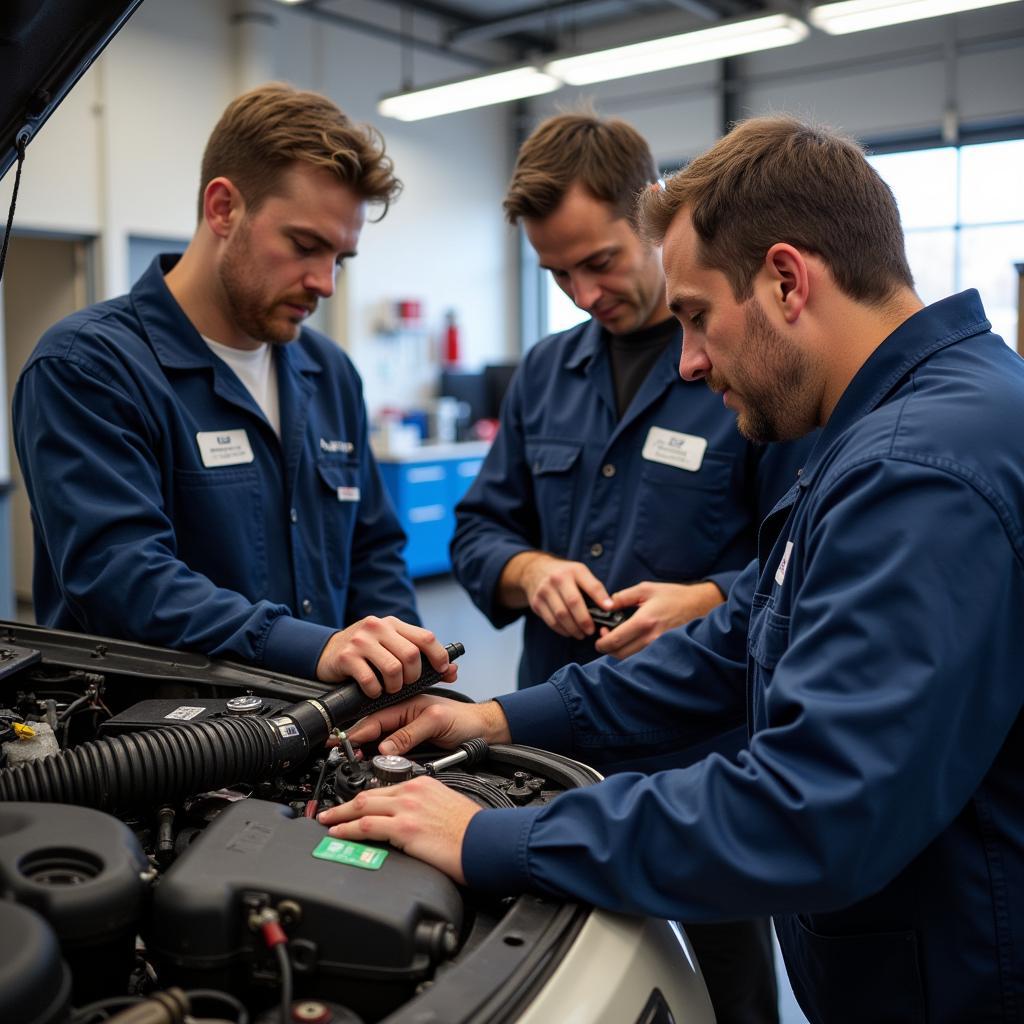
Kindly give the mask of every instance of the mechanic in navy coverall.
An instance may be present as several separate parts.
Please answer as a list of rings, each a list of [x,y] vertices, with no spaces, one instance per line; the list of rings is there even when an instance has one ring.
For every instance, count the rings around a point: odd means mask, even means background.
[[[497,628],[526,613],[519,686],[538,684],[567,663],[587,663],[605,652],[628,658],[662,633],[720,605],[734,579],[756,554],[757,526],[791,484],[810,447],[806,440],[765,447],[740,435],[734,417],[700,381],[684,381],[678,374],[682,329],[667,307],[660,251],[637,236],[633,214],[636,194],[658,178],[655,162],[644,137],[622,120],[568,112],[543,121],[521,147],[504,203],[507,220],[522,225],[541,262],[575,304],[592,315],[588,322],[542,340],[527,353],[503,403],[499,433],[476,480],[456,511],[457,526],[451,549],[455,576]],[[687,924],[720,1024],[776,1021],[777,1001],[769,921]],[[601,637],[586,609],[586,601],[613,609],[640,606],[627,622]],[[603,772],[674,767],[694,757],[673,755],[602,766]],[[747,742],[742,727],[719,741],[716,749],[732,754]]]
[[[546,119],[522,145],[504,203],[508,221],[522,224],[542,266],[591,320],[541,341],[526,354],[503,403],[499,433],[477,478],[456,511],[457,525],[451,548],[454,573],[479,608],[499,628],[526,614],[518,686],[541,683],[562,666],[608,653],[627,658],[666,630],[704,614],[723,600],[734,580],[755,554],[757,527],[791,483],[809,448],[806,442],[767,448],[742,437],[729,410],[698,381],[683,381],[677,372],[682,330],[667,308],[660,250],[638,238],[633,220],[634,197],[658,177],[648,143],[626,122],[576,112]],[[586,610],[587,601],[611,609],[640,607],[627,622],[602,637]]]
[[[393,732],[380,750],[395,754],[431,736],[448,746],[471,736],[543,746],[597,764],[625,753],[683,746],[746,719],[751,741],[734,761],[714,753],[689,767],[649,775],[623,773],[534,809],[485,810],[429,777],[366,793],[320,816],[337,836],[388,840],[477,889],[558,893],[624,912],[713,921],[756,912],[773,914],[793,988],[808,1018],[816,1022],[1020,1022],[1024,1017],[1024,468],[1024,362],[994,334],[973,289],[925,307],[914,292],[894,198],[853,142],[793,119],[776,117],[747,120],[642,203],[641,224],[663,247],[669,303],[686,331],[680,373],[719,392],[746,435],[763,441],[822,431],[798,481],[760,530],[758,557],[710,615],[664,635],[625,663],[609,659],[563,669],[546,683],[478,706],[423,696],[363,722],[353,738],[363,743]]]
[[[373,665],[390,691],[421,674],[421,650],[439,670],[449,667],[445,649],[420,624],[402,550],[404,538],[371,455],[360,379],[348,358],[333,341],[302,325],[321,299],[332,295],[338,268],[355,253],[369,203],[387,206],[401,188],[378,133],[352,121],[325,97],[274,84],[248,91],[228,106],[204,151],[197,229],[184,255],[156,259],[128,295],[90,307],[58,323],[44,335],[19,380],[13,406],[16,444],[32,507],[35,538],[33,595],[38,622],[45,625],[196,651],[328,682],[351,676],[372,696],[380,692]]]

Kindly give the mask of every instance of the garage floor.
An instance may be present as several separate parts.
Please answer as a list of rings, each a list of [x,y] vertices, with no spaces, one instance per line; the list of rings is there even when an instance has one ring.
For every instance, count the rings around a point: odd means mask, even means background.
[[[460,671],[457,687],[476,700],[485,700],[514,688],[522,633],[520,622],[500,631],[495,630],[476,608],[455,581],[446,575],[417,581],[416,587],[421,615],[425,625],[434,631],[442,643],[460,641],[466,648],[466,653],[459,661]],[[806,1024],[806,1019],[800,1010],[787,981],[779,952],[776,947],[776,969],[779,980],[779,1024]]]

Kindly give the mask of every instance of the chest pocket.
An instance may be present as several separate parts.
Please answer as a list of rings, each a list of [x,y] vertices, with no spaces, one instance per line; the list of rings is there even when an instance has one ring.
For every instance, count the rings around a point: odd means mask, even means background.
[[[752,725],[755,730],[767,726],[766,700],[777,664],[789,646],[790,628],[790,617],[774,611],[765,594],[755,594],[752,605],[748,637],[748,652],[750,660],[750,712]]]
[[[725,534],[722,521],[728,513],[734,460],[732,455],[708,451],[697,473],[645,460],[640,479],[637,497],[637,528],[634,544],[635,553],[657,576],[672,581],[685,582],[701,578],[716,569]]]
[[[252,601],[264,598],[268,584],[268,565],[262,489],[258,470],[253,466],[193,470],[175,469],[173,476],[173,509],[172,513],[178,557],[193,570],[207,576],[218,586],[237,591]]]
[[[572,520],[572,514],[578,479],[578,466],[582,445],[572,442],[538,440],[527,440],[525,447],[527,462],[533,481],[535,501],[541,524],[541,549],[562,557],[567,553]]]
[[[361,481],[360,462],[353,460],[332,460],[320,459],[317,464],[317,470],[322,484],[319,505],[320,549],[323,553],[332,583],[338,586],[344,586],[348,580],[352,541],[362,496],[360,492]]]

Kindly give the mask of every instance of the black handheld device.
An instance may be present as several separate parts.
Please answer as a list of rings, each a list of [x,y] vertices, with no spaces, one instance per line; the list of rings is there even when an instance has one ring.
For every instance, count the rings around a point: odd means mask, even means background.
[[[588,604],[586,609],[597,627],[605,627],[613,629],[629,619],[637,610],[638,606],[630,607],[608,611],[596,606]]]

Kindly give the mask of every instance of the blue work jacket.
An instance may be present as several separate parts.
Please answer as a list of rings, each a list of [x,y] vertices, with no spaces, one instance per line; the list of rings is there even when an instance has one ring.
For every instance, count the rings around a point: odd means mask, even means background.
[[[562,796],[543,809],[485,810],[472,819],[466,836],[462,863],[470,885],[564,893],[611,909],[695,921],[773,914],[790,978],[804,1012],[814,1022],[1003,1022],[1024,1020],[1024,444],[1024,362],[993,334],[975,291],[930,306],[905,322],[872,354],[842,395],[797,484],[761,528],[758,559],[735,584],[726,603],[701,620],[668,633],[630,660],[567,668],[539,687],[501,698],[515,740],[564,751],[595,763],[629,750],[672,748],[746,718],[750,744],[732,761],[715,754],[689,767],[645,776],[632,772]]]
[[[453,572],[479,609],[500,629],[525,613],[524,646],[519,675],[520,687],[542,682],[563,665],[595,659],[594,637],[580,641],[558,635],[528,609],[508,609],[497,602],[497,583],[507,562],[517,553],[534,549],[586,564],[610,593],[645,580],[684,583],[711,580],[725,593],[756,552],[756,527],[792,482],[810,447],[806,442],[765,447],[745,440],[736,428],[734,417],[702,382],[686,382],[679,377],[681,330],[652,368],[623,416],[619,417],[609,355],[600,324],[593,320],[541,341],[527,353],[511,383],[502,410],[499,433],[475,481],[456,510],[457,527],[451,546]],[[696,469],[647,458],[643,451],[653,427],[708,442]]]
[[[44,335],[21,375],[13,403],[16,445],[33,511],[35,554],[33,590],[37,619],[43,624],[238,659],[309,678],[331,633],[368,614],[391,614],[418,624],[413,593],[401,552],[404,538],[368,446],[367,421],[359,377],[346,355],[330,339],[304,328],[296,341],[275,347],[281,422],[280,441],[241,381],[208,347],[168,291],[163,277],[175,258],[159,257],[127,295],[90,307],[58,323]],[[216,460],[215,442],[228,434],[237,448]]]

